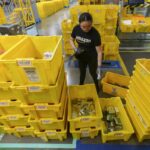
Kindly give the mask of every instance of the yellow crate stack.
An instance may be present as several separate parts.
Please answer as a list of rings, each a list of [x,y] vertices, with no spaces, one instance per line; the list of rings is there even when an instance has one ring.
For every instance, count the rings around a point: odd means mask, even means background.
[[[117,24],[119,7],[118,5],[79,5],[72,7],[70,10],[70,14],[71,18],[69,19],[63,20],[62,25],[62,29],[64,44],[64,49],[66,54],[70,55],[74,53],[70,44],[70,39],[72,30],[74,26],[78,24],[78,19],[81,13],[85,12],[89,12],[92,15],[93,19],[93,25],[97,30],[100,34],[102,38],[102,45],[104,45],[104,56],[106,60],[117,60],[118,58],[119,49],[118,44],[120,43],[116,36],[115,36]],[[108,42],[105,41],[106,38],[110,39],[110,41],[107,40]],[[113,51],[108,49],[110,49],[110,46],[112,50],[112,46],[113,47]]]
[[[68,89],[69,96],[68,109],[68,119],[70,126],[70,133],[72,134],[73,138],[78,139],[82,138],[87,137],[93,138],[98,135],[100,128],[101,130],[101,126],[102,112],[99,104],[99,100],[96,91],[95,86],[92,84],[86,84],[88,85],[76,86],[69,86]],[[95,113],[96,111],[95,115],[82,116],[80,117],[73,118],[72,113],[73,113],[72,106],[72,100],[79,99],[85,99],[88,98],[92,98],[94,101]]]
[[[0,122],[4,129],[6,133],[16,135],[17,137],[28,136],[27,135],[40,137],[46,141],[49,139],[56,139],[63,140],[67,135],[66,119],[67,115],[66,107],[67,103],[67,86],[65,73],[64,66],[64,62],[62,56],[62,36],[23,36],[21,39],[21,36],[19,40],[15,45],[15,43],[4,53],[0,57],[0,65],[5,66],[6,75],[10,76],[9,86],[3,87],[4,88],[0,95],[0,114]],[[49,133],[51,132],[55,132],[55,136]]]
[[[37,3],[37,7],[40,18],[45,18],[53,14],[63,8],[65,4],[66,5],[67,4],[66,0],[53,0],[51,1],[45,1],[39,2]]]
[[[80,15],[81,14],[85,12],[88,12],[88,6],[87,5],[83,5],[79,6],[81,5],[77,5],[71,8],[70,9],[70,13],[71,19],[74,24],[78,24],[78,19]]]
[[[104,60],[118,60],[119,48],[120,42],[117,36],[115,35],[106,35],[102,37],[102,41],[104,56]]]
[[[71,34],[74,26],[74,24],[71,19],[66,19],[62,21],[61,25],[63,38],[64,50],[66,55],[70,55],[74,53],[74,51],[71,46],[70,43]]]
[[[0,124],[1,124],[0,128],[1,128],[0,132],[4,132],[5,127],[12,126],[15,124],[17,124],[18,119],[21,115],[21,117],[24,116],[26,114],[21,108],[21,101],[17,100],[10,87],[11,87],[12,83],[13,85],[12,79],[10,75],[7,71],[7,70],[4,65],[0,63]],[[12,47],[21,41],[24,37],[25,36],[0,36],[0,55],[7,53],[11,48]],[[13,122],[14,123],[10,124],[11,122],[10,120],[14,118]],[[17,119],[16,115],[18,115],[18,117]]]
[[[140,14],[127,14],[127,8],[123,8],[122,18],[120,20],[120,26],[119,24],[121,32],[138,32],[149,33],[150,31],[150,17],[147,17],[146,15],[146,17]]]
[[[118,5],[107,5],[109,6],[105,5],[104,5],[106,8],[106,17],[105,18],[106,22],[105,20],[106,24],[105,22],[104,34],[107,35],[115,35],[116,31],[118,17],[119,7]]]
[[[108,141],[121,140],[128,141],[133,133],[134,133],[134,130],[127,115],[121,100],[119,97],[116,97],[112,98],[100,98],[100,104],[102,108],[103,112],[106,108],[107,107],[115,107],[117,110],[118,116],[120,119],[123,127],[122,129],[117,131],[107,132],[107,128],[105,122],[106,121],[102,121],[102,128],[101,132],[102,142],[105,143]]]
[[[150,59],[138,59],[136,60],[135,71],[134,70],[133,75],[131,78],[131,82],[129,86],[129,90],[127,95],[126,98],[126,108],[131,120],[133,125],[135,129],[135,132],[139,142],[141,142],[146,139],[150,139],[150,126],[149,111],[150,99],[149,101],[150,91],[150,66]]]

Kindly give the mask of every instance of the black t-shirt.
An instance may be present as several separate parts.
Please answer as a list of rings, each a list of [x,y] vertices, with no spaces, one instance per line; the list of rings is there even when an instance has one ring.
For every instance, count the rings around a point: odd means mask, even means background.
[[[90,31],[86,33],[86,32],[83,31],[80,27],[80,25],[76,25],[78,26],[75,26],[73,30],[71,35],[72,37],[72,38],[76,39],[77,42],[79,47],[80,47],[88,51],[92,52],[96,52],[96,48],[94,47],[102,45],[101,44],[101,38],[99,33],[93,26]]]

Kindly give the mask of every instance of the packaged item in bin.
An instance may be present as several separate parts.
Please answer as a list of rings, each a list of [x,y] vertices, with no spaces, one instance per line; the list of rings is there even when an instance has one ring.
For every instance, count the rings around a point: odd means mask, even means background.
[[[72,100],[72,118],[75,118],[83,116],[90,116],[94,115],[92,116],[96,115],[94,102],[92,98],[89,98],[85,99],[76,99]]]
[[[118,118],[119,113],[118,108],[113,106],[107,106],[109,107],[105,107],[103,114],[104,112],[104,119],[106,126],[106,131],[105,131],[106,133],[116,131],[122,130],[123,128],[122,122],[121,121],[119,117]]]

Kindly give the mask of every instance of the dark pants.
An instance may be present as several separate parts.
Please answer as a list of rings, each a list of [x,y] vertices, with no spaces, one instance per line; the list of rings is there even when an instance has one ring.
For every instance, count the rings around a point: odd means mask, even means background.
[[[97,57],[96,55],[92,56],[93,55],[89,56],[91,55],[87,56],[86,56],[82,58],[78,59],[79,63],[80,75],[80,85],[83,85],[84,83],[85,78],[86,74],[86,70],[87,66],[89,67],[89,71],[94,81],[96,88],[97,92],[99,92],[100,88],[99,90],[99,86],[97,78],[97,71],[96,73],[98,65],[97,62]]]

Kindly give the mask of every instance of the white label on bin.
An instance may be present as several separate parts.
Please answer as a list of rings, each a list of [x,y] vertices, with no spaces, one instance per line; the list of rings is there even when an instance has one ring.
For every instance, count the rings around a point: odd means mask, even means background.
[[[51,122],[51,120],[42,120],[42,124],[50,124]]]
[[[0,102],[0,106],[9,106],[9,103],[7,102]]]
[[[36,68],[24,68],[24,70],[29,81],[34,82],[40,82],[40,79],[38,74],[36,70]]]
[[[8,120],[18,120],[18,117],[16,116],[10,116],[9,115]]]
[[[51,59],[53,55],[53,53],[51,52],[45,52],[44,55],[44,59]]]
[[[81,137],[89,137],[89,130],[82,130],[81,133]]]
[[[17,63],[19,66],[32,66],[32,62],[29,60],[18,60]]]
[[[36,110],[48,110],[47,106],[43,105],[38,105],[37,107],[36,105]]]
[[[90,118],[81,118],[80,121],[82,122],[86,122],[90,121]]]
[[[28,86],[28,91],[31,92],[41,92],[41,90],[42,92],[41,87],[35,86],[30,86],[29,88]]]
[[[20,128],[16,128],[16,131],[20,132],[24,132],[25,130],[25,128],[24,128],[18,127]]]
[[[114,136],[124,137],[123,136],[125,135],[122,133],[115,133]]]
[[[45,133],[49,136],[55,136],[56,134],[56,132],[51,132],[53,131],[49,132],[51,131]]]

